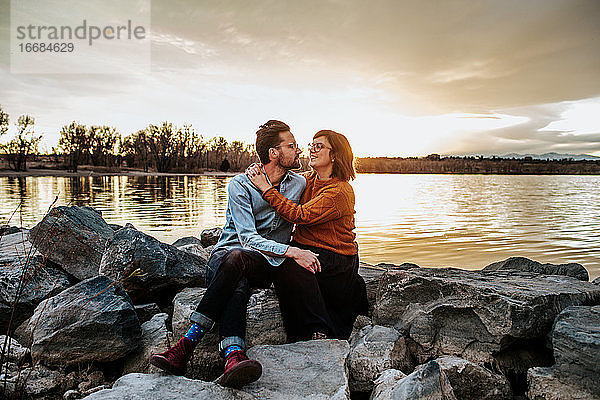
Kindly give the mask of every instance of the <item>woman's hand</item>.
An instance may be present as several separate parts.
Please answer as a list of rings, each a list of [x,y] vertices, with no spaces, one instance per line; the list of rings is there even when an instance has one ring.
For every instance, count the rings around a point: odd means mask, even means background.
[[[321,272],[321,267],[318,258],[318,254],[314,253],[309,250],[303,250],[289,245],[288,249],[284,255],[288,257],[292,258],[302,267],[306,269],[312,273]]]
[[[268,182],[264,170],[260,164],[254,163],[246,169],[245,173],[253,184],[263,193],[272,186]]]

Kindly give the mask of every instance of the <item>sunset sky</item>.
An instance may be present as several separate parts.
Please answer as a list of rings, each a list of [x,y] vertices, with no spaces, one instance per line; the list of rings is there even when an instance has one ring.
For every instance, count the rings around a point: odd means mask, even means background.
[[[271,118],[287,121],[300,144],[306,144],[317,130],[327,128],[346,134],[358,156],[423,156],[431,153],[448,154],[564,153],[600,155],[600,0],[398,1],[316,0],[294,1],[235,1],[155,0],[151,2],[151,70],[131,68],[128,74],[11,74],[9,53],[11,25],[10,1],[0,0],[0,106],[11,115],[11,125],[21,113],[36,118],[36,132],[44,134],[46,148],[57,144],[60,127],[73,121],[114,126],[124,135],[165,120],[178,124],[190,123],[204,138],[219,135],[252,143],[257,126]],[[107,61],[116,65],[137,65],[131,54],[107,52]],[[102,11],[109,19],[120,11],[109,7]],[[49,14],[57,7],[46,1]]]

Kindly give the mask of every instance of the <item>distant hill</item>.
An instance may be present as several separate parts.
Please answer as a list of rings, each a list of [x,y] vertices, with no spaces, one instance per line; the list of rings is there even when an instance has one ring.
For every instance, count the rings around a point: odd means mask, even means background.
[[[571,154],[561,154],[554,152],[538,154],[529,154],[509,153],[498,157],[507,158],[512,158],[521,159],[527,157],[531,157],[534,159],[547,160],[545,159],[553,160],[572,159],[577,161],[580,160],[600,160],[600,157],[584,154],[577,154],[579,155]]]

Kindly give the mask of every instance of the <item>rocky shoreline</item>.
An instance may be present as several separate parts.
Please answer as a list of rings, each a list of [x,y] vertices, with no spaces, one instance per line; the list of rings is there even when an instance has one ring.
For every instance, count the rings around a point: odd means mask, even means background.
[[[211,250],[221,231],[217,228],[203,231],[200,238],[187,237],[169,246],[137,230],[130,223],[123,227],[106,223],[99,212],[89,207],[56,207],[32,229],[4,228],[0,238],[0,334],[1,367],[0,374],[0,398],[63,399],[192,398],[207,399],[514,399],[548,400],[600,398],[600,278],[590,283],[587,271],[579,264],[543,264],[524,258],[511,258],[475,271],[447,268],[421,268],[415,264],[361,266],[371,305],[370,317],[359,317],[350,341],[328,340],[287,343],[276,296],[272,289],[256,290],[247,309],[249,353],[265,366],[262,379],[240,390],[224,388],[212,382],[222,372],[222,363],[216,352],[217,334],[215,329],[198,346],[186,377],[168,376],[147,363],[149,354],[164,350],[187,330],[188,317],[205,291],[205,265]]]

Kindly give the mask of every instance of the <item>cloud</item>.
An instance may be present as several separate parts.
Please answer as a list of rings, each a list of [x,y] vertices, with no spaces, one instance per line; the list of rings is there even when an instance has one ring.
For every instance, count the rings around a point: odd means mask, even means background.
[[[222,134],[251,141],[253,128],[273,116],[287,120],[307,138],[318,126],[346,131],[361,148],[374,154],[422,155],[431,152],[441,153],[542,152],[561,147],[577,152],[599,152],[595,117],[600,90],[600,53],[596,40],[600,35],[600,3],[594,0],[478,1],[427,2],[414,0],[366,2],[357,0],[285,2],[269,0],[242,2],[231,0],[197,2],[190,0],[152,1],[152,70],[149,74],[132,67],[126,75],[13,75],[0,66],[0,104],[13,116],[23,113],[32,114],[43,131],[54,132],[73,119],[86,123],[104,123],[117,126],[124,133],[167,119],[177,123],[191,122],[206,135]],[[128,63],[127,54],[111,54],[108,60],[113,63]],[[8,32],[7,21],[0,20],[0,33]],[[1,47],[7,45],[6,36],[0,38]],[[450,122],[461,129],[448,129]]]

